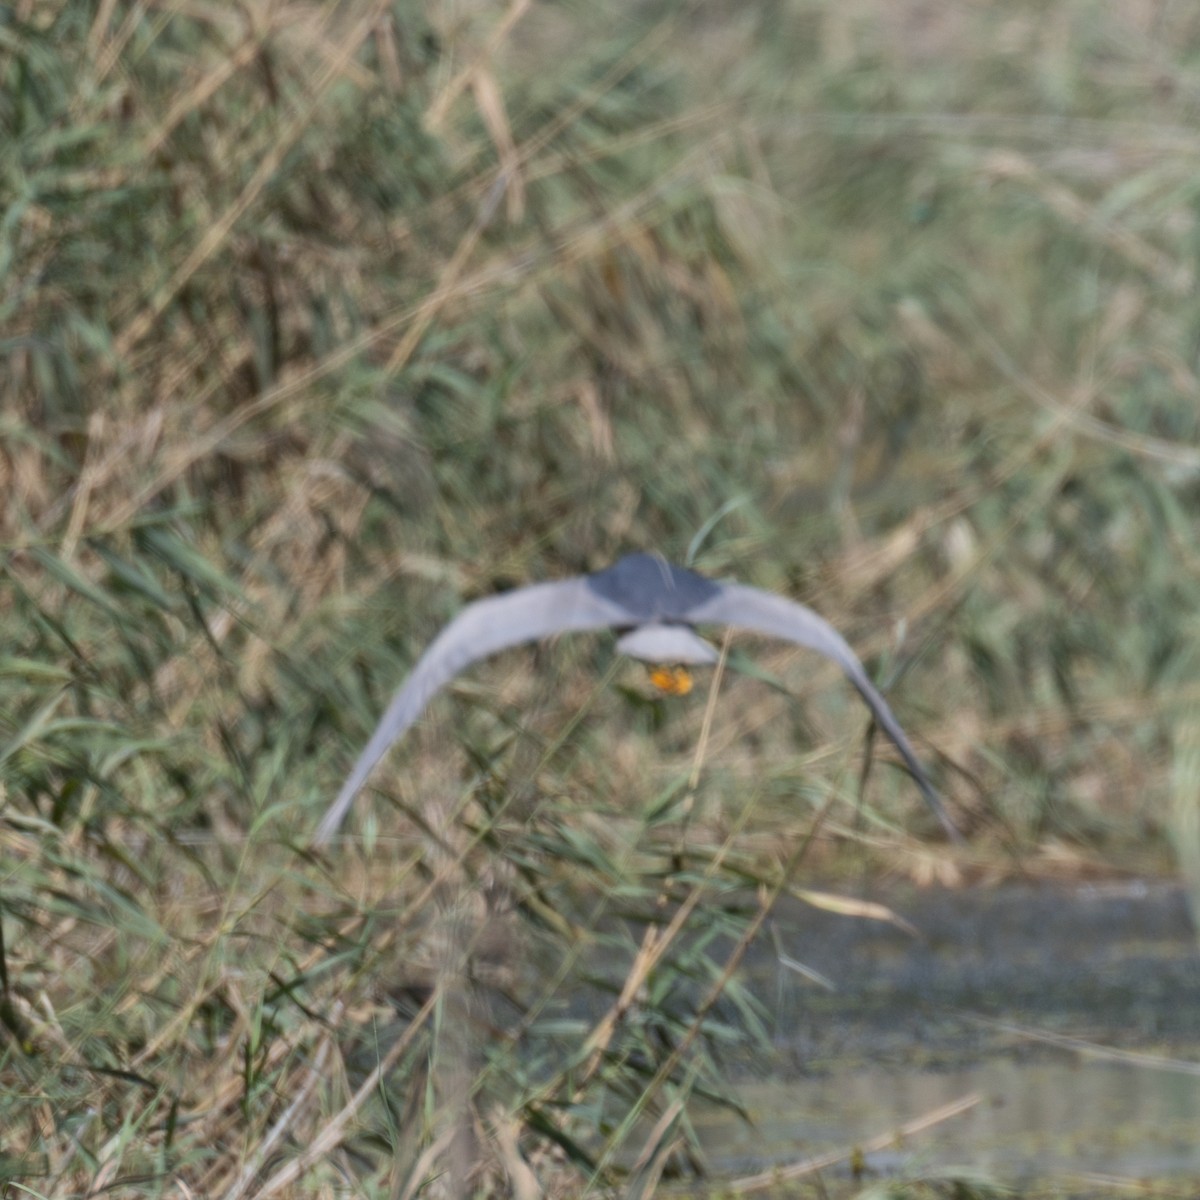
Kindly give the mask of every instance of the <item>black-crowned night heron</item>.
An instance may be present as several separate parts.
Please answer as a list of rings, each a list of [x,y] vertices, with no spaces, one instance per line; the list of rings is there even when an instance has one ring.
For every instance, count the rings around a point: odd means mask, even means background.
[[[326,844],[338,829],[353,799],[390,746],[413,724],[437,691],[468,666],[501,650],[564,632],[615,628],[622,631],[617,650],[655,664],[713,664],[719,659],[715,648],[694,632],[697,625],[722,625],[779,638],[816,650],[840,666],[902,757],[932,811],[953,839],[959,837],[900,725],[849,645],[829,623],[800,603],[749,586],[717,582],[650,554],[640,553],[626,556],[611,567],[593,574],[524,587],[469,604],[437,635],[391,703],[315,834],[315,845]],[[671,674],[663,674],[658,682],[670,688]]]

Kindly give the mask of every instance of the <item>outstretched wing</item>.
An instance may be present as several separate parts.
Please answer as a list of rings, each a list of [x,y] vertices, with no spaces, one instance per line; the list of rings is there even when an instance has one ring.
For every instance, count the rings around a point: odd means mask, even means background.
[[[529,586],[472,603],[462,610],[431,643],[400,690],[396,693],[338,795],[316,829],[314,845],[326,844],[338,829],[352,801],[380,759],[400,736],[414,723],[436,692],[472,663],[505,649],[562,632],[592,630],[630,622],[630,614],[619,605],[593,593],[583,577]]]
[[[958,842],[962,838],[946,813],[941,801],[915,754],[902,728],[885,700],[872,683],[852,648],[831,625],[806,606],[777,595],[744,585],[723,585],[720,594],[687,612],[688,622],[722,624],[780,638],[816,650],[839,665],[860,694],[876,720],[896,747],[930,807],[950,836]]]

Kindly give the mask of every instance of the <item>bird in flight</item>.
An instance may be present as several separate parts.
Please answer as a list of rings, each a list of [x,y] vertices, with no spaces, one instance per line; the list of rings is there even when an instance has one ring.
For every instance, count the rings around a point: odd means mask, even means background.
[[[597,573],[523,587],[468,604],[434,639],[392,701],[316,831],[314,845],[326,845],[339,828],[351,804],[377,763],[419,716],[437,692],[471,664],[507,648],[566,632],[614,628],[621,631],[617,651],[658,665],[653,675],[665,690],[683,693],[690,689],[690,676],[678,669],[688,664],[715,664],[717,651],[694,631],[696,626],[721,625],[774,637],[813,649],[839,665],[901,756],[931,810],[954,841],[961,839],[894,714],[847,642],[828,622],[799,602],[746,585],[718,582],[649,553],[634,553]]]

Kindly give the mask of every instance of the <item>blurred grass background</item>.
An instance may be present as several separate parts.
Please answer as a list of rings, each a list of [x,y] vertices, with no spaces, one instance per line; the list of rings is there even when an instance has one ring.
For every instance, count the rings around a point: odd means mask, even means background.
[[[1171,837],[1195,876],[1198,569],[1200,291],[1200,10],[1178,2],[795,1],[761,4],[144,3],[20,0],[0,10],[0,537],[0,757],[3,936],[0,1172],[56,1197],[125,1188],[210,1195],[412,1194],[423,1185],[525,1195],[622,1185],[649,1196],[663,1171],[690,1171],[684,1097],[720,1087],[719,1046],[767,1036],[706,937],[750,933],[799,860],[828,871],[865,862],[920,880],[986,879],[1009,871],[1171,870]],[[600,567],[638,547],[805,600],[838,624],[885,688],[972,843],[962,854],[941,845],[910,781],[880,761],[861,787],[865,720],[856,699],[825,663],[779,646],[746,647],[787,692],[727,673],[702,738],[708,696],[662,703],[601,638],[512,653],[454,686],[358,805],[351,843],[322,863],[303,844],[386,700],[436,629],[465,601],[500,588]],[[661,982],[636,1015],[614,995],[613,1028],[565,1013],[540,967],[533,1004],[519,964],[554,964],[590,941]],[[521,993],[519,1028],[481,1049],[461,1034],[497,996]],[[648,959],[637,921],[680,911],[693,933]],[[682,979],[721,985],[728,1023],[677,988]],[[554,983],[575,995],[570,954]],[[662,906],[664,878],[687,899]]]

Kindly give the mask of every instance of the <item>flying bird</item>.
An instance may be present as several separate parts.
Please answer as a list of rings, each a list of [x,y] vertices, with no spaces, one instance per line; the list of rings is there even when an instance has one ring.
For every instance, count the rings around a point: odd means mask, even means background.
[[[614,628],[622,632],[615,646],[622,653],[655,664],[714,664],[719,657],[714,647],[695,633],[695,626],[722,625],[782,639],[818,651],[841,667],[901,756],[930,808],[953,840],[961,839],[894,714],[847,642],[828,622],[799,602],[749,586],[718,582],[649,553],[634,553],[597,573],[523,587],[469,604],[436,636],[390,704],[338,795],[316,829],[314,845],[328,844],[376,764],[419,716],[438,691],[471,664],[507,648],[566,632]],[[661,677],[679,681],[667,690],[686,691],[688,686],[668,669]]]

